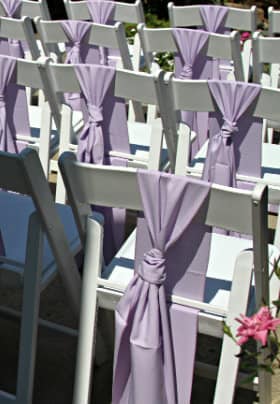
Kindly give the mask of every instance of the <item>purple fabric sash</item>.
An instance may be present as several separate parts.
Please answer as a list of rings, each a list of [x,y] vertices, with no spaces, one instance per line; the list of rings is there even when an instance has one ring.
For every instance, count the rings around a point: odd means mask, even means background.
[[[21,0],[1,0],[2,5],[6,13],[7,18],[8,17],[15,18],[19,18],[20,7],[21,5]],[[9,50],[9,55],[12,56],[19,58],[24,58],[24,54],[22,46],[20,41],[16,39],[9,38],[8,40]],[[5,40],[1,39],[1,43],[3,40],[5,43]]]
[[[109,25],[113,24],[114,20],[115,6],[114,2],[105,0],[88,0],[87,4],[89,12],[91,16],[93,22],[101,24],[105,24]],[[100,64],[108,65],[108,49],[101,46],[99,47],[100,59]]]
[[[12,133],[8,123],[7,117],[6,104],[6,99],[7,88],[12,78],[15,71],[16,63],[16,59],[8,58],[0,58],[0,150],[3,151],[13,153],[18,153],[18,149],[15,136],[15,133]]]
[[[255,102],[261,90],[260,85],[236,82],[222,81],[209,81],[209,86],[211,93],[217,104],[218,109],[221,113],[223,122],[219,132],[210,137],[206,160],[204,165],[203,178],[204,180],[221,184],[227,186],[236,187],[236,173],[237,169],[236,164],[236,155],[241,151],[234,148],[235,139],[241,136],[243,138],[246,134],[239,131],[238,122],[241,117],[247,112],[249,107]],[[249,159],[254,159],[254,155],[248,156],[244,156]],[[250,120],[250,113],[247,119]]]
[[[183,278],[184,291],[189,288],[188,296],[203,298],[204,279],[208,264],[209,238],[206,242],[203,255],[198,267],[197,257],[187,257],[188,253],[195,255],[198,249],[192,250],[194,238],[200,245],[206,227],[193,234],[193,220],[204,204],[210,190],[211,185],[191,177],[181,177],[163,173],[139,170],[138,179],[145,219],[143,224],[147,224],[148,233],[142,233],[145,227],[138,229],[145,244],[148,239],[150,246],[140,258],[136,259],[134,276],[127,288],[116,309],[115,357],[114,361],[113,404],[138,404],[142,403],[181,404],[190,402],[195,347],[197,328],[197,310],[175,305],[167,306],[165,288],[169,293],[176,292],[169,289],[171,284],[181,284],[179,278]],[[179,295],[186,295],[183,291],[177,290]],[[186,252],[186,243],[192,251]],[[191,266],[191,273],[187,273]]]
[[[125,102],[124,100],[114,96],[114,88],[115,70],[113,67],[98,65],[75,65],[75,71],[81,87],[85,103],[85,109],[84,118],[86,123],[80,135],[78,147],[78,159],[85,162],[92,163],[116,165],[127,165],[126,160],[108,156],[111,150],[127,153],[131,153],[129,144]],[[102,212],[105,216],[104,251],[105,262],[108,264],[123,241],[125,218],[125,211],[118,209],[103,209]]]
[[[66,20],[65,21],[61,21],[61,25],[69,41],[67,48],[67,54],[65,62],[67,64],[77,64],[85,62],[85,55],[88,49],[88,46],[85,40],[86,35],[87,35],[90,28],[90,24],[86,21]],[[81,110],[81,97],[80,93],[65,93],[64,96],[67,103],[75,110]]]
[[[211,5],[202,5],[204,6],[200,6],[200,14],[204,25],[204,29],[209,32],[215,33],[219,33],[223,34],[224,33],[225,25],[225,20],[227,16],[228,12],[228,8],[227,7]]]
[[[203,23],[203,29],[209,32],[216,33],[225,34],[225,22],[228,12],[227,7],[211,5],[204,5],[200,7],[200,13]],[[221,79],[219,68],[220,60],[213,58],[209,59],[207,63],[209,71],[209,75],[208,79],[217,79],[217,80]]]
[[[87,163],[104,164],[104,144],[102,123],[103,121],[103,110],[102,106],[106,93],[115,77],[115,70],[109,66],[107,69],[101,68],[97,65],[76,65],[75,69],[85,100],[88,112],[88,119],[83,128],[79,138],[78,155],[78,159]]]
[[[173,28],[172,33],[178,49],[178,53],[175,57],[175,76],[181,79],[199,79],[203,77],[203,73],[207,59],[206,55],[204,50],[209,38],[209,34],[205,31],[182,28]],[[185,123],[198,134],[191,146],[191,154],[190,158],[192,159],[207,139],[208,129],[208,114],[189,111],[181,111],[181,120]]]

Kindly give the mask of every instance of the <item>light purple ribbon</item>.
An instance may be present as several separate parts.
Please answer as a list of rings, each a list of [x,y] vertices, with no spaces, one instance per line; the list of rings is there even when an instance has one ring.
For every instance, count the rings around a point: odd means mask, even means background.
[[[93,22],[101,24],[111,24],[114,20],[115,6],[114,2],[105,0],[88,0],[87,4],[89,12],[91,16]],[[108,49],[101,46],[99,46],[100,60],[100,64],[108,65]]]
[[[246,83],[223,81],[209,81],[209,88],[211,93],[217,104],[218,108],[222,115],[223,119],[223,123],[220,131],[212,136],[210,136],[207,154],[203,174],[203,179],[212,182],[218,183],[227,186],[236,187],[236,162],[234,144],[234,137],[239,135],[238,121],[256,99],[261,91],[261,86]]]
[[[61,25],[69,41],[69,49],[67,50],[67,54],[65,62],[67,64],[74,64],[83,63],[81,52],[81,46],[85,46],[85,38],[90,28],[90,24],[86,21],[67,20],[61,21]],[[81,95],[78,93],[65,93],[64,97],[67,103],[75,110],[81,110]]]
[[[182,177],[145,170],[138,170],[138,181],[145,218],[148,226],[152,247],[144,256],[143,260],[135,270],[135,273],[116,309],[116,325],[113,393],[112,404],[125,404],[130,403],[137,404],[148,403],[175,404],[188,401],[190,397],[191,386],[185,386],[185,392],[179,392],[184,397],[184,401],[178,398],[176,367],[174,363],[174,348],[172,343],[170,323],[166,299],[164,283],[166,279],[166,255],[186,230],[200,209],[209,194],[210,185],[192,177]],[[192,380],[193,363],[190,359],[190,379],[185,375],[185,380]],[[191,349],[196,349],[194,344]],[[186,345],[188,336],[186,335]]]
[[[102,105],[105,96],[115,75],[115,70],[114,68],[97,65],[76,65],[75,69],[87,107],[88,113],[88,118],[80,135],[78,149],[78,156],[79,160],[89,163],[104,164],[104,144],[102,124],[103,120],[103,112]]]
[[[175,76],[181,79],[187,79],[200,78],[199,73],[205,65],[207,60],[205,52],[203,54],[203,49],[209,39],[209,35],[206,31],[181,28],[173,28],[172,32],[178,51],[175,60]],[[197,136],[191,146],[191,154],[190,158],[192,159],[207,139],[208,117],[203,113],[198,113],[190,111],[182,111],[181,116],[182,122],[186,123],[189,127],[197,133]],[[194,66],[196,67],[196,71],[194,71]],[[196,74],[195,78],[192,74]]]

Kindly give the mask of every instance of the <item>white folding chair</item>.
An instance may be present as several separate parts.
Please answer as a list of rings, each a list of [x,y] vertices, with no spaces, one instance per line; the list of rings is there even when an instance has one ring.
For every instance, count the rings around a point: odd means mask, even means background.
[[[207,43],[207,49],[205,52],[210,58],[223,60],[233,64],[229,73],[228,76],[231,79],[235,78],[237,80],[244,81],[244,75],[240,50],[240,38],[238,32],[234,31],[228,35],[224,35],[209,33],[210,37]],[[172,28],[168,28],[158,29],[148,28],[143,24],[139,24],[137,28],[139,35],[144,55],[146,65],[151,73],[159,70],[159,67],[154,60],[154,55],[158,52],[170,52],[174,54],[178,53],[178,48],[172,33]],[[149,108],[148,114],[149,112],[148,119],[153,119],[156,113]],[[232,67],[233,69],[234,77],[232,77]]]
[[[207,210],[204,217],[199,219],[211,226],[215,226],[252,235],[253,241],[240,242],[240,238],[235,238],[235,244],[227,245],[225,255],[215,248],[216,244],[214,237],[222,236],[213,233],[207,275],[205,301],[200,302],[174,295],[168,297],[172,302],[200,309],[198,331],[205,334],[223,338],[222,351],[218,372],[214,403],[233,403],[239,360],[235,355],[239,352],[236,346],[222,331],[221,321],[224,320],[231,325],[234,334],[236,330],[235,317],[246,310],[251,282],[252,269],[254,264],[257,306],[261,303],[261,295],[268,299],[268,273],[266,228],[267,224],[267,197],[265,186],[258,184],[253,192],[212,185]],[[136,176],[136,170],[84,164],[77,162],[73,154],[65,153],[60,158],[59,163],[67,190],[69,201],[78,219],[83,227],[83,231],[86,236],[86,248],[83,278],[80,325],[76,373],[73,404],[85,404],[89,402],[92,356],[94,356],[94,327],[97,307],[103,307],[107,309],[114,309],[133,275],[135,243],[135,232],[130,236],[107,268],[102,268],[102,223],[88,217],[91,213],[90,205],[116,206],[141,211],[142,207]],[[270,403],[270,378],[262,373],[261,403]],[[253,250],[242,251],[250,246]]]
[[[141,0],[135,0],[135,3],[129,3],[114,1],[115,7],[114,21],[124,22],[122,23],[136,24],[145,22],[145,18],[143,6]],[[64,0],[65,8],[69,19],[78,20],[91,20],[90,12],[88,11],[87,0],[74,1],[70,0]],[[136,32],[132,43],[131,44],[132,39],[130,38],[128,39],[129,47],[129,51],[132,63],[133,69],[138,72],[142,64],[141,57],[141,48],[138,34]],[[135,111],[131,108],[129,108],[129,120],[134,121],[132,120],[138,119],[137,114],[135,117]]]
[[[183,110],[190,111],[206,111],[211,112],[216,111],[216,104],[210,92],[207,81],[199,80],[184,80],[176,79],[170,76],[166,79],[169,83],[168,87],[170,91],[169,95],[162,95],[171,102],[167,111],[172,112],[173,118],[169,116],[169,126],[173,128],[166,133],[177,133],[178,119],[177,111]],[[237,180],[242,181],[256,183],[261,182],[269,185],[269,203],[278,205],[279,201],[280,170],[279,161],[279,153],[277,149],[277,145],[262,143],[262,177],[260,178],[237,174]],[[208,140],[202,147],[192,162],[189,161],[190,141],[191,138],[190,131],[181,132],[178,138],[175,173],[179,173],[186,172],[201,175],[207,151]],[[280,89],[261,88],[261,92],[256,103],[248,111],[252,116],[275,121],[279,120],[279,115],[278,104],[280,101]],[[248,154],[247,158],[251,158]]]
[[[227,7],[228,13],[225,22],[225,29],[232,30],[247,31],[252,34],[257,28],[257,10],[256,6],[253,6],[249,9],[231,7]],[[180,6],[175,6],[172,2],[168,4],[169,19],[172,27],[190,27],[201,26],[203,25],[200,13],[200,5]],[[242,53],[242,61],[245,78],[245,81],[248,81],[250,74],[250,70],[252,47],[251,40],[247,40],[244,45]]]
[[[41,0],[34,1],[26,0],[22,0],[19,9],[19,16],[22,17],[27,16],[32,19],[39,16],[44,19],[51,20],[47,1]],[[32,58],[34,61],[34,55],[30,46],[30,42],[28,42],[29,46],[29,49],[25,48],[25,58]],[[6,13],[4,7],[0,1],[0,16],[6,17]],[[40,41],[36,40],[37,48],[42,56],[42,49]],[[11,30],[11,34],[14,32]],[[34,39],[34,32],[33,37]]]
[[[260,32],[255,32],[253,36],[253,82],[260,83],[265,86],[275,88],[279,88],[279,75],[280,59],[279,55],[280,43],[280,39],[276,37],[266,37],[262,36]],[[267,140],[269,144],[273,142],[273,129],[279,128],[279,122],[265,121],[264,140],[268,139]],[[264,64],[269,65],[269,73],[264,72]]]
[[[116,1],[115,4],[115,11],[114,20],[119,21],[125,23],[137,24],[145,21],[144,11],[141,0],[135,0],[135,3],[127,3]],[[64,3],[68,17],[69,19],[84,20],[91,20],[91,17],[89,13],[86,0],[75,1],[69,0],[64,0]],[[130,54],[132,58],[132,63],[135,70],[139,70],[140,62],[141,50],[139,40],[136,34],[135,36],[133,45],[130,48]]]
[[[42,89],[51,87],[46,76],[41,64],[42,63],[12,58],[16,61],[15,72],[11,82],[16,85],[19,85],[21,94],[14,100],[9,97],[6,108],[11,108],[10,119],[9,125],[11,125],[10,129],[17,142],[21,142],[27,147],[35,148],[38,152],[46,175],[48,174],[49,158],[54,154],[58,147],[58,135],[51,130],[51,114],[49,105],[46,101],[42,107],[28,105],[26,101],[24,91],[25,87],[33,87]],[[59,124],[59,115],[55,114],[56,105],[50,100],[57,124]],[[0,57],[3,61],[10,56],[0,55]]]
[[[124,25],[120,21],[111,26],[92,23],[87,38],[87,43],[90,45],[101,46],[110,49],[118,50],[121,58],[109,55],[109,64],[111,59],[113,63],[115,59],[117,66],[129,70],[133,70],[133,66],[129,54],[128,46],[126,41]],[[49,45],[66,43],[69,41],[59,21],[44,21],[39,17],[35,19],[36,26],[40,36],[45,55],[52,57],[52,54],[49,50]],[[144,121],[144,115],[142,106],[136,102],[133,105],[134,113],[137,121]],[[59,59],[54,61],[60,62]],[[78,125],[78,122],[74,125]]]
[[[240,81],[244,81],[244,76],[240,53],[239,34],[235,31],[228,35],[224,35],[209,33],[210,37],[207,46],[207,56],[218,59],[228,60],[233,62],[234,74],[236,80]],[[177,46],[172,33],[172,28],[166,28],[158,29],[148,28],[143,24],[138,24],[138,30],[145,59],[146,64],[151,70],[153,61],[153,56],[154,52],[168,52],[177,53]]]
[[[127,159],[129,165],[133,165],[157,169],[160,165],[162,148],[162,139],[163,133],[161,120],[157,119],[150,123],[134,122],[128,121],[129,142],[131,146],[133,154],[127,154],[114,151],[110,151],[110,157],[117,157]],[[120,69],[116,69],[114,89],[114,96],[143,103],[158,105],[164,102],[158,98],[158,82],[157,77],[149,74]],[[53,93],[76,92],[81,92],[80,86],[75,71],[74,65],[67,65],[48,63],[47,70],[52,83]],[[62,105],[62,117],[60,133],[60,144],[59,149],[60,155],[63,151],[70,150],[77,150],[77,135],[73,133],[71,125],[71,117],[72,111],[67,105]],[[60,202],[65,202],[65,192],[63,183],[58,173],[56,200]]]
[[[32,401],[35,361],[37,333],[40,298],[40,292],[46,288],[59,272],[70,301],[70,305],[77,318],[79,312],[81,279],[75,259],[75,255],[81,250],[81,243],[70,206],[54,204],[52,195],[37,154],[34,150],[26,149],[18,155],[0,152],[0,226],[5,252],[1,257],[1,283],[4,288],[6,277],[12,277],[13,281],[18,277],[19,282],[23,282],[23,295],[19,355],[16,390],[15,394],[0,391],[0,403],[30,404]],[[67,328],[52,323],[53,328],[67,333]],[[11,310],[1,306],[0,312],[12,315]]]

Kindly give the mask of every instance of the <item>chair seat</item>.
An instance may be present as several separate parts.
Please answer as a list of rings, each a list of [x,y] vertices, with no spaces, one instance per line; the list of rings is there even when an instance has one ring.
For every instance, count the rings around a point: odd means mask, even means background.
[[[213,233],[212,238],[207,273],[204,302],[227,311],[229,299],[232,279],[234,271],[235,262],[239,254],[243,251],[252,248],[252,241],[244,238],[240,238]],[[133,277],[134,268],[135,240],[136,231],[134,231],[126,241],[118,252],[113,260],[104,270],[102,274],[103,278],[107,279],[111,282],[125,288]],[[269,249],[270,272],[272,269],[273,260],[279,256],[279,250],[274,246],[270,244]],[[204,319],[207,317],[221,322],[222,318],[215,315],[200,312]],[[271,298],[277,298],[277,285],[271,283]],[[252,297],[249,307],[249,311],[254,310],[254,300]],[[200,325],[200,331],[202,331],[204,325]],[[214,335],[219,336],[214,331]]]
[[[0,269],[11,270],[19,275],[23,275],[23,267],[25,260],[25,255],[27,239],[28,222],[30,214],[35,210],[32,200],[29,197],[4,191],[0,191],[0,213],[1,231],[6,253],[4,260],[6,261],[0,264]],[[70,248],[74,255],[80,251],[81,247],[80,240],[70,206],[56,204],[57,211],[64,226],[65,231]],[[45,286],[55,273],[56,264],[49,245],[46,239],[44,241],[42,279],[42,287]]]

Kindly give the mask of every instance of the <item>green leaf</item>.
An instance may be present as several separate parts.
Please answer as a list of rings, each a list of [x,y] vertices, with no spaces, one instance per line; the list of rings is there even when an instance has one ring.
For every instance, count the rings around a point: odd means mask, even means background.
[[[232,334],[230,326],[228,326],[224,321],[223,324],[223,332],[231,338],[234,339],[233,334]]]

